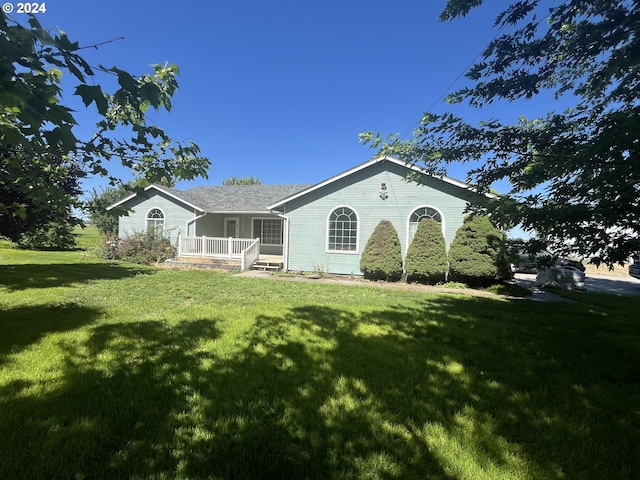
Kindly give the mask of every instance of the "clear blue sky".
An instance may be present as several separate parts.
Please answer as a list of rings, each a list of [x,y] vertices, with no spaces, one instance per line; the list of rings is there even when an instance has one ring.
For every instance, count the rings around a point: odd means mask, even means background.
[[[90,45],[122,36],[126,38],[85,52],[91,63],[122,68],[136,75],[151,72],[149,64],[168,62],[178,64],[181,74],[171,113],[159,115],[155,121],[175,139],[193,139],[212,162],[208,180],[177,184],[181,188],[203,184],[218,185],[229,176],[254,176],[266,183],[317,183],[371,158],[375,152],[357,142],[359,132],[367,131],[408,134],[426,109],[443,112],[447,107],[437,100],[497,33],[492,26],[496,13],[511,2],[488,2],[465,19],[444,23],[437,19],[445,0],[277,0],[213,1],[49,0],[39,19],[46,28],[60,28],[81,45]],[[472,119],[492,117],[515,119],[521,115],[542,115],[553,107],[534,102],[494,106],[491,111],[478,112],[461,106],[455,111]],[[78,106],[79,136],[90,136],[96,121],[69,92],[65,99]],[[451,166],[449,175],[463,180],[469,166]],[[86,183],[90,188],[100,183],[95,180]],[[462,78],[454,88],[465,85]]]

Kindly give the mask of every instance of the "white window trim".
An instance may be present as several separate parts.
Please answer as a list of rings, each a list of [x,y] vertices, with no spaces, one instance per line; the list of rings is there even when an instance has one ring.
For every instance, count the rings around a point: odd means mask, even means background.
[[[427,208],[433,209],[440,215],[441,221],[440,223],[443,235],[444,237],[445,233],[445,217],[440,209],[432,205],[421,205],[416,207],[412,209],[407,218],[406,227],[406,247],[405,251],[407,251],[409,247],[411,241],[410,236],[411,222],[411,218],[416,211],[420,209]]]
[[[254,220],[266,220],[279,221],[281,224],[282,243],[274,244],[260,243],[260,245],[269,246],[275,246],[279,247],[284,245],[284,220],[279,217],[252,217],[251,220],[252,238],[256,238],[260,237],[262,243],[262,236],[257,234],[254,229]]]
[[[336,254],[357,255],[360,253],[359,249],[360,233],[361,223],[359,215],[356,209],[348,205],[339,205],[331,209],[331,210],[327,216],[326,221],[326,240],[325,247],[326,253]],[[354,212],[356,219],[357,226],[356,231],[356,248],[354,251],[346,250],[333,250],[329,249],[330,224],[332,213],[341,208],[347,208]]]
[[[162,219],[163,221],[162,223],[163,229],[162,228],[163,235],[166,231],[166,215],[163,209],[159,207],[152,207],[147,210],[147,211],[144,218],[144,227],[143,231],[145,232],[149,229],[147,223],[149,219],[149,215],[151,211],[155,210],[159,210],[162,214]]]

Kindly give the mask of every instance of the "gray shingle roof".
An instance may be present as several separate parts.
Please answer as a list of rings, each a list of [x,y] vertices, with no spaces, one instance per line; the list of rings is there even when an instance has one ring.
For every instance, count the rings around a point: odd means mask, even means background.
[[[281,200],[297,193],[309,187],[310,185],[295,184],[297,185],[238,185],[216,186],[198,186],[184,191],[160,187],[174,195],[208,212],[268,212],[267,206],[271,205]]]

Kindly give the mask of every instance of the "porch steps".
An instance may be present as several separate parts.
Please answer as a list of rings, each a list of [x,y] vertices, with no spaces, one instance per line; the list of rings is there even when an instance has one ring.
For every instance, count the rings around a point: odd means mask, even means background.
[[[267,271],[280,271],[283,267],[283,261],[276,261],[268,259],[259,259],[254,262],[252,266],[252,270]]]
[[[240,270],[241,266],[241,261],[236,259],[213,258],[191,257],[180,257],[180,256],[175,259],[166,260],[166,265],[174,267],[191,268],[205,268],[217,270],[231,271]]]

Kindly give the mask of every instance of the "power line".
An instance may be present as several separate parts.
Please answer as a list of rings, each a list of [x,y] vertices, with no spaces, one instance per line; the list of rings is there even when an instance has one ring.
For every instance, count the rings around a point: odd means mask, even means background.
[[[445,96],[449,91],[467,72],[483,54],[487,47],[484,47],[468,64],[456,77],[444,90],[431,104],[426,111],[431,111]],[[410,128],[399,140],[403,140],[413,132],[418,124],[420,124],[420,120],[417,120]],[[503,23],[502,25],[493,37],[489,42],[490,43],[497,39],[502,33],[506,25]],[[536,27],[541,23],[551,16],[552,12],[551,10],[536,23]]]

